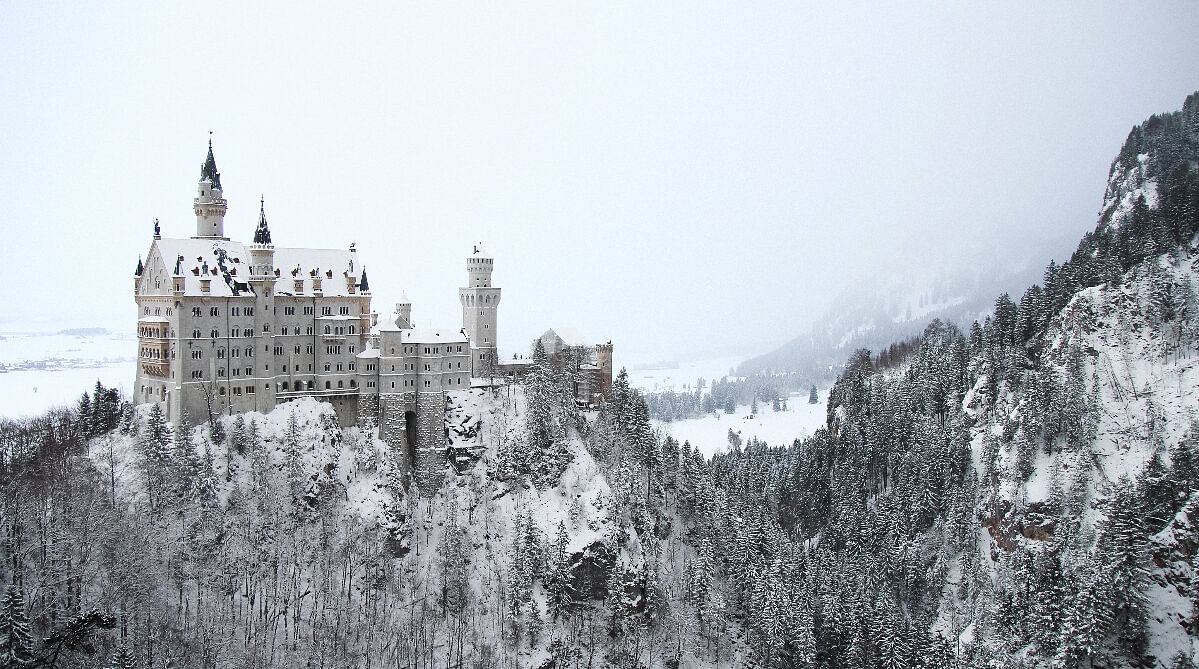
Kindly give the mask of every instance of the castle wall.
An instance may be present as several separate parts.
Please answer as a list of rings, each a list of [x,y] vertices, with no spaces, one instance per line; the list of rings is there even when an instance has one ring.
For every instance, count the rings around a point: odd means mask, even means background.
[[[418,486],[424,494],[432,494],[440,487],[444,479],[447,457],[444,414],[446,401],[444,391],[416,393],[416,413],[418,421],[416,431],[416,460],[414,473]]]

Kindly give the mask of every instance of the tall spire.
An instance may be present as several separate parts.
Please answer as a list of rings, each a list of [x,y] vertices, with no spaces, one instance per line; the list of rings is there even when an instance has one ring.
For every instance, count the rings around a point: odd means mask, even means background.
[[[265,214],[264,203],[264,197],[260,195],[260,214],[258,224],[253,239],[253,243],[267,245],[272,244],[271,236]]]
[[[204,164],[202,165],[201,180],[209,179],[215,189],[223,190],[220,180],[220,175],[216,165],[212,147],[211,130],[210,133],[207,156]]]
[[[366,271],[364,266],[362,271],[359,288],[360,292],[365,293],[370,292],[370,289],[367,276]]]

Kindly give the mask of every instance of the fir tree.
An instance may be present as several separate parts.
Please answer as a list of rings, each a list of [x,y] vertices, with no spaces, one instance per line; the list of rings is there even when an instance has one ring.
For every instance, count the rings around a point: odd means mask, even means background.
[[[19,586],[13,585],[8,588],[4,597],[0,604],[0,667],[17,669],[34,666],[33,640],[23,595]]]

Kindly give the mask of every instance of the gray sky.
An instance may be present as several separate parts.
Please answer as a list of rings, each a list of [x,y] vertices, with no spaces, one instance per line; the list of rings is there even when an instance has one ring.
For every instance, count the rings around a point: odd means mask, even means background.
[[[132,271],[158,216],[168,237],[194,234],[191,201],[210,129],[228,201],[227,235],[248,240],[263,192],[275,243],[281,246],[360,246],[380,311],[388,315],[399,288],[408,290],[418,325],[459,325],[457,296],[471,242],[482,239],[496,257],[495,283],[505,290],[500,313],[501,353],[510,354],[548,326],[574,326],[596,339],[612,338],[628,361],[702,349],[763,350],[794,336],[843,286],[887,265],[925,265],[955,244],[1033,246],[1092,228],[1110,162],[1131,126],[1153,112],[1175,110],[1199,84],[1199,3],[1069,5],[1062,3],[839,8],[791,3],[354,3],[335,12],[288,3],[262,9],[216,3],[7,3],[0,24],[0,186],[6,240],[0,252],[0,328],[26,321],[133,328]]]

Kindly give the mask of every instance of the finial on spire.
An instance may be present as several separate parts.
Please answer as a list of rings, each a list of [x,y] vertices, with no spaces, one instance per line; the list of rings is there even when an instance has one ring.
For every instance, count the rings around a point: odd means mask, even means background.
[[[161,239],[161,231],[160,226],[159,219],[155,218],[154,221],[154,239]]]

